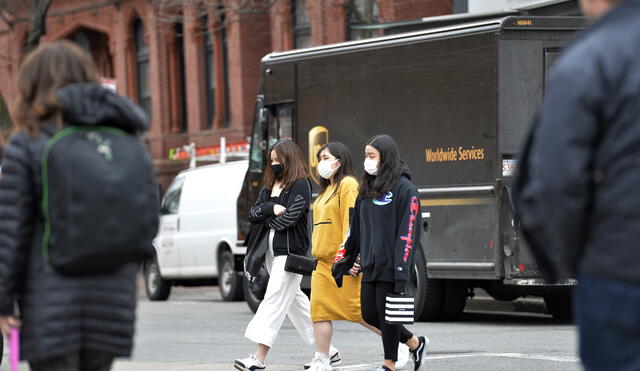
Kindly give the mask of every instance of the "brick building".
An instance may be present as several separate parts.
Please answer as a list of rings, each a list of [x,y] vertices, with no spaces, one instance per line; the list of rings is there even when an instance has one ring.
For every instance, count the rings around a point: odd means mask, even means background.
[[[170,161],[169,150],[194,142],[197,147],[214,146],[224,136],[229,143],[245,140],[250,131],[260,71],[260,60],[267,53],[375,36],[379,31],[357,28],[364,24],[390,22],[453,13],[454,0],[165,0],[53,0],[46,19],[46,33],[40,42],[46,42],[63,38],[71,39],[90,51],[104,77],[114,80],[119,93],[128,96],[147,110],[152,120],[148,141],[162,183],[166,184],[176,172],[186,166],[186,161]],[[29,25],[27,18],[10,24],[4,21],[0,20],[0,94],[10,106],[15,93],[15,76],[18,69]]]

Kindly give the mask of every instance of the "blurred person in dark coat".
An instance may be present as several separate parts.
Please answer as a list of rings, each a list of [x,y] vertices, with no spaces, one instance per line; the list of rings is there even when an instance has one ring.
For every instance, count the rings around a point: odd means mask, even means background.
[[[146,131],[150,124],[142,111],[127,99],[116,95],[100,86],[98,72],[89,54],[78,46],[68,41],[56,41],[39,47],[25,58],[17,78],[18,94],[13,114],[17,129],[5,148],[0,183],[0,329],[8,337],[11,327],[20,327],[21,359],[28,361],[31,371],[109,371],[115,357],[129,357],[132,351],[135,320],[137,264],[129,262],[113,272],[81,276],[67,276],[56,271],[42,256],[44,226],[41,164],[44,149],[52,134],[44,129],[61,113],[65,122],[72,122],[76,125],[116,125],[123,130],[134,132]],[[15,311],[16,305],[20,312],[19,318]]]
[[[640,0],[580,0],[584,15],[593,22],[563,53],[551,72],[545,91],[545,98],[521,156],[514,186],[514,200],[522,231],[549,281],[558,281],[577,273],[578,285],[574,292],[574,313],[579,329],[580,353],[586,370],[640,370],[640,191],[640,54]]]

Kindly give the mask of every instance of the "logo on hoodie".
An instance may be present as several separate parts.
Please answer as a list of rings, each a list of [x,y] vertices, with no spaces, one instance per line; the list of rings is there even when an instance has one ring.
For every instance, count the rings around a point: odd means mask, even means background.
[[[409,220],[407,234],[406,236],[401,236],[400,239],[405,241],[405,245],[403,259],[404,263],[408,261],[409,255],[413,247],[413,239],[414,235],[413,231],[415,222],[420,208],[420,205],[417,197],[413,196],[411,200],[410,207]]]
[[[373,202],[375,205],[382,206],[387,205],[392,202],[393,193],[392,192],[388,192],[387,194],[383,196],[379,199],[375,200],[373,200]]]

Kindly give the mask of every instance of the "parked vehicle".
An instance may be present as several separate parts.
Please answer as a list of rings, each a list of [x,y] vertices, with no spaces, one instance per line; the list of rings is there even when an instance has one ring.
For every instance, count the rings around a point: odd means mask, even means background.
[[[248,170],[238,202],[238,232],[241,240],[248,230],[248,210],[258,192],[268,144],[281,137],[292,137],[304,151],[315,178],[318,149],[330,140],[343,142],[357,154],[372,135],[386,133],[395,138],[419,188],[423,215],[422,250],[416,253],[413,283],[416,299],[416,320],[455,320],[463,311],[467,298],[475,287],[483,288],[498,300],[511,300],[524,295],[542,295],[551,313],[558,318],[570,317],[570,291],[575,279],[550,286],[542,280],[538,267],[526,245],[520,238],[508,193],[508,183],[519,149],[543,93],[545,75],[562,48],[585,23],[581,17],[510,17],[487,20],[372,39],[271,54],[262,59],[262,83],[256,107]],[[362,165],[356,160],[357,172],[362,171]]]
[[[244,160],[220,164],[210,165],[183,171],[177,175],[167,190],[162,201],[159,232],[154,241],[157,256],[144,264],[143,270],[147,295],[150,300],[165,300],[169,297],[172,285],[202,285],[218,283],[222,297],[226,301],[243,300],[243,272],[235,269],[235,259],[242,260],[247,249],[236,244],[237,231],[236,224],[236,200],[241,188],[244,175],[247,171],[248,161]]]

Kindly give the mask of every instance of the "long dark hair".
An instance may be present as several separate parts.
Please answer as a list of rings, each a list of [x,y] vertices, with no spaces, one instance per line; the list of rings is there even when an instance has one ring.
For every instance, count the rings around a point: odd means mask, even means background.
[[[351,153],[347,146],[340,142],[330,142],[322,147],[316,154],[319,162],[321,154],[325,149],[340,162],[340,166],[336,171],[334,175],[334,181],[338,186],[344,177],[353,176],[355,175],[353,168]],[[330,180],[319,177],[320,181],[320,192],[318,197],[324,193],[331,184]],[[338,187],[336,186],[334,191],[331,196],[327,199],[326,203],[337,193]]]
[[[377,176],[373,176],[364,171],[359,191],[361,196],[375,198],[380,198],[392,189],[405,167],[405,163],[401,160],[397,145],[393,138],[388,135],[378,135],[371,138],[366,145],[370,145],[379,151],[380,156]]]
[[[60,88],[68,84],[81,83],[98,83],[99,75],[94,62],[89,53],[70,41],[62,40],[41,45],[28,55],[22,64],[18,73],[17,84],[17,96],[14,101],[13,116],[16,127],[32,137],[37,136],[41,124],[55,116],[61,110],[58,106],[57,93]]]
[[[265,169],[263,183],[265,188],[271,190],[276,180],[280,180],[282,184],[282,188],[288,188],[297,180],[309,177],[309,171],[300,149],[291,139],[281,139],[271,147],[267,153],[267,165]],[[279,161],[283,166],[283,171],[280,177],[276,177],[272,170],[270,157],[272,152],[275,152]]]

